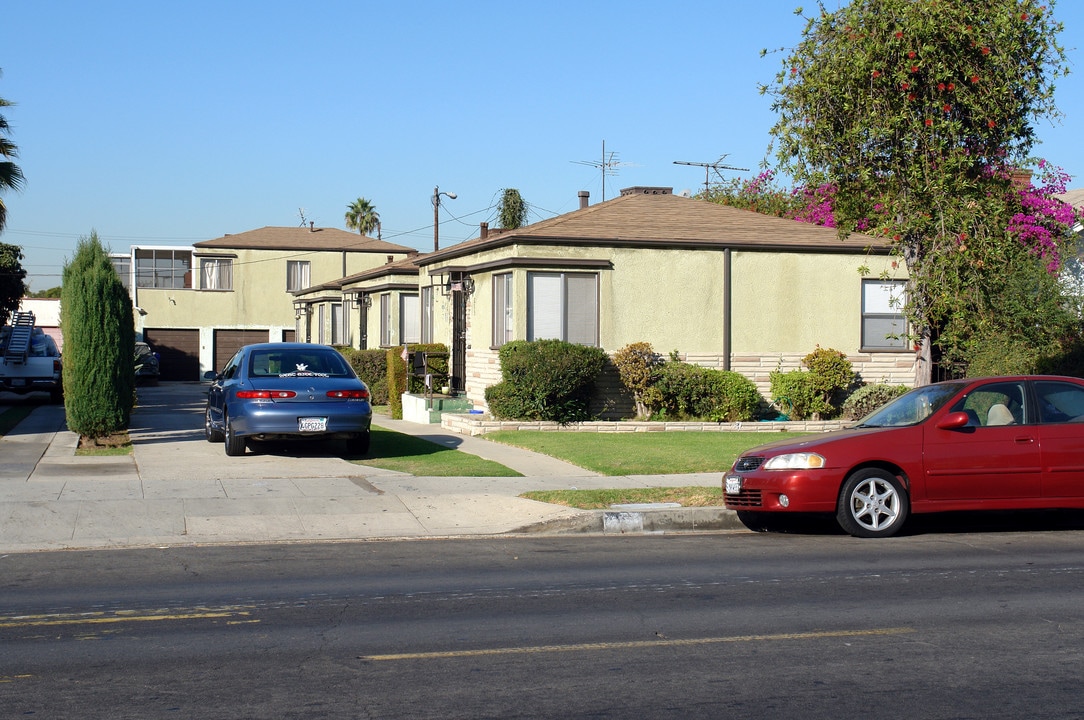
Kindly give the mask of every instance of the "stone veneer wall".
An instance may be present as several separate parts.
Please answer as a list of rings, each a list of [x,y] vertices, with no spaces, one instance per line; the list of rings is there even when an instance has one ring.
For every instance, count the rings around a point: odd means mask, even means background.
[[[629,432],[760,432],[767,433],[794,432],[825,432],[845,427],[848,423],[837,421],[747,422],[741,423],[614,421],[595,421],[562,425],[553,422],[527,421],[497,421],[487,416],[444,413],[441,418],[442,429],[466,435],[476,436],[499,430],[518,430],[548,432],[591,432],[606,433]]]
[[[868,384],[878,383],[912,385],[914,377],[914,353],[856,353],[848,356],[861,381]],[[770,401],[770,373],[778,369],[788,371],[803,368],[802,359],[807,353],[767,353],[763,354],[741,353],[732,356],[731,369],[751,379],[766,402]],[[466,384],[467,396],[478,409],[486,409],[484,389],[501,381],[498,351],[490,349],[480,350],[467,350],[466,367]],[[602,419],[618,419],[634,416],[634,406],[624,390],[615,368],[609,363],[597,382],[599,399],[592,407],[592,412]],[[689,353],[681,356],[683,361],[709,368],[723,369],[722,355]]]

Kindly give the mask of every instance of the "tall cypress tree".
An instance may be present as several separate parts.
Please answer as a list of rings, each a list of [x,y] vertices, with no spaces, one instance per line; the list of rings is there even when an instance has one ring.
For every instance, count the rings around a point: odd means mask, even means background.
[[[134,327],[132,302],[96,233],[92,232],[89,238],[80,238],[74,257],[63,268],[61,300],[61,325],[64,337],[63,382],[68,429],[86,438],[97,439],[121,432],[128,428],[134,395]]]

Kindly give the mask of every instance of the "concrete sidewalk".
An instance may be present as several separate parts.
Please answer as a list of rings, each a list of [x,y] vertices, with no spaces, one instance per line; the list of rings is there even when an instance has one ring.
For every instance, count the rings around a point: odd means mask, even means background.
[[[63,406],[42,405],[0,441],[0,552],[139,546],[168,546],[217,543],[311,541],[434,537],[542,532],[634,532],[741,528],[733,514],[721,508],[655,509],[630,508],[605,512],[575,510],[518,498],[526,490],[719,484],[720,474],[603,477],[550,457],[473,437],[444,432],[438,427],[376,417],[375,424],[501,463],[525,477],[418,477],[351,463],[318,446],[291,446],[288,454],[250,454],[227,458],[221,444],[206,443],[202,425],[206,386],[196,383],[163,383],[157,387],[141,388],[130,431],[134,453],[121,457],[75,457],[77,435],[66,430]]]

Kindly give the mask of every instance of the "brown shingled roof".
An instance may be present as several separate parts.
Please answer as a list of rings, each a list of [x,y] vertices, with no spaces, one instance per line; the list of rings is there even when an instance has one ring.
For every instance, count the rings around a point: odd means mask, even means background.
[[[201,249],[245,249],[303,251],[307,250],[322,251],[337,251],[371,253],[406,253],[417,252],[414,248],[398,245],[347,231],[331,228],[283,227],[265,227],[258,229],[195,243],[194,247]]]
[[[867,235],[853,234],[841,241],[835,229],[765,215],[705,201],[668,194],[640,194],[623,195],[613,199],[520,228],[484,238],[477,238],[419,257],[420,266],[453,258],[483,249],[518,243],[524,244],[631,245],[685,247],[731,247],[735,248],[840,251],[855,252],[867,248],[888,249],[888,240]]]

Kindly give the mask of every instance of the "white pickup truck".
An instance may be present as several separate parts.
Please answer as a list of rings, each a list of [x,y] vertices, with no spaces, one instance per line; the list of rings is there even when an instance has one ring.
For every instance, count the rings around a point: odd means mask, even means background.
[[[53,402],[62,402],[62,376],[61,355],[54,340],[39,327],[34,325],[35,319],[32,312],[18,312],[13,315],[11,326],[0,326],[0,390],[21,394],[41,391],[48,392]]]

